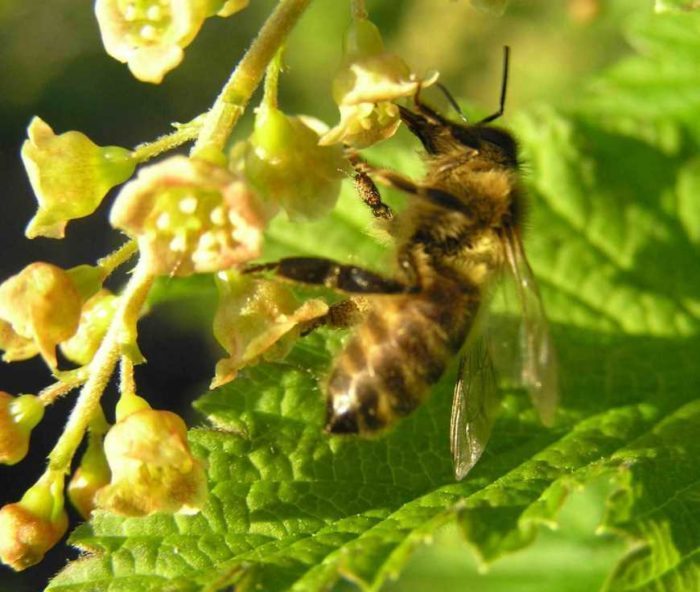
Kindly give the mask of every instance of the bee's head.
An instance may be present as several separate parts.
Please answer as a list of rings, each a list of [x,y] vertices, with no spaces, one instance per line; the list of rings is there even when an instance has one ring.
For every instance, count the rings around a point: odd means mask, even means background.
[[[476,151],[483,158],[509,168],[518,168],[518,149],[516,141],[510,133],[501,128],[480,124],[465,126],[453,124],[450,127],[451,135],[460,145]]]
[[[429,154],[436,155],[451,153],[462,151],[473,154],[474,158],[480,158],[494,164],[498,164],[508,168],[517,168],[518,164],[517,151],[517,143],[511,134],[503,129],[480,123],[473,125],[463,125],[449,121],[432,110],[421,105],[421,113],[400,106],[401,118],[413,134],[417,136]]]

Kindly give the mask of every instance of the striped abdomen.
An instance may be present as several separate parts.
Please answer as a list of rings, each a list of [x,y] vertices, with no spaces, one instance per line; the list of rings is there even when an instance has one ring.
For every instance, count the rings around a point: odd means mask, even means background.
[[[468,292],[444,285],[419,294],[377,297],[370,311],[337,359],[331,372],[328,384],[327,415],[327,431],[334,433],[369,433],[383,428],[413,411],[426,398],[430,387],[440,379],[449,361],[460,349],[474,320],[480,299],[478,290]]]

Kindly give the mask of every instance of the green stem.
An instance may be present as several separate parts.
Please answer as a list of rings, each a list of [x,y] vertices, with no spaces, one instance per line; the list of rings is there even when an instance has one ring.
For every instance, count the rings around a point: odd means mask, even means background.
[[[194,140],[200,133],[205,116],[201,115],[189,122],[182,124],[174,124],[176,130],[157,139],[137,146],[132,152],[132,156],[138,163],[142,163],[162,153],[173,149],[191,140]]]
[[[43,389],[38,395],[39,399],[46,408],[56,400],[76,388],[86,380],[86,377],[77,375],[65,381],[60,381]]]
[[[193,148],[191,154],[195,156],[215,150],[219,152],[223,150],[235,124],[244,111],[253,93],[260,83],[267,66],[309,4],[311,0],[281,0],[276,8],[266,21],[246,53],[237,66],[208,113],[201,131]]]
[[[369,17],[366,8],[365,0],[352,0],[351,5],[352,18],[359,20],[365,20]]]
[[[113,252],[106,256],[98,260],[97,265],[104,271],[106,276],[110,275],[115,269],[127,261],[138,251],[138,247],[136,241],[130,240]]]
[[[282,67],[282,63],[283,47],[280,47],[275,56],[266,69],[263,98],[262,101],[264,105],[271,109],[277,109],[278,105],[278,95],[279,77]]]
[[[144,260],[140,260],[121,296],[118,308],[107,332],[89,367],[89,376],[82,389],[61,436],[49,455],[49,470],[67,472],[76,451],[90,422],[98,412],[99,401],[112,375],[121,351],[121,340],[125,319],[133,318],[136,311],[141,309],[145,301],[154,278],[148,270]]]
[[[127,356],[122,356],[120,362],[120,376],[119,391],[121,396],[132,396],[136,394],[136,389],[134,375],[134,365],[131,359]]]

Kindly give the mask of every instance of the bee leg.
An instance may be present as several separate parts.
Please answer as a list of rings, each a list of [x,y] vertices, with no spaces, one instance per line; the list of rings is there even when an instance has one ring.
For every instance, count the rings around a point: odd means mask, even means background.
[[[301,335],[305,336],[321,326],[327,326],[340,329],[351,327],[359,323],[364,316],[367,308],[366,299],[359,297],[340,301],[330,306],[326,314],[308,321],[303,324],[301,330]]]
[[[413,292],[418,288],[390,278],[386,278],[366,269],[357,266],[342,264],[328,259],[313,257],[291,257],[282,259],[276,262],[266,263],[247,267],[243,273],[252,273],[264,271],[274,271],[278,276],[302,283],[313,285],[320,285],[351,294],[393,294]]]
[[[376,197],[374,198],[381,202],[381,198],[374,182],[376,180],[384,185],[397,189],[410,194],[418,194],[420,190],[419,186],[412,180],[389,169],[377,167],[364,159],[356,151],[349,151],[345,154],[352,164],[356,171],[355,182],[363,201],[372,207],[365,196],[364,191],[372,191]],[[372,189],[367,189],[364,187],[359,187],[357,183],[364,184],[371,184]]]
[[[394,216],[392,209],[382,201],[378,188],[367,172],[357,170],[354,179],[356,189],[362,200],[371,210],[374,217],[385,220],[391,220]]]

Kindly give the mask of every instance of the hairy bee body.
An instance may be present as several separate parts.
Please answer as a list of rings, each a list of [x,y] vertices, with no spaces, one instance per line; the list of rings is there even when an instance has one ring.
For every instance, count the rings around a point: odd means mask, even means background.
[[[389,230],[397,239],[398,279],[416,288],[410,294],[370,296],[368,313],[338,357],[331,372],[327,389],[327,429],[334,433],[370,433],[384,428],[412,411],[423,402],[432,385],[440,379],[450,361],[461,349],[474,324],[489,280],[504,262],[497,229],[515,212],[514,203],[520,200],[516,177],[500,171],[495,176],[493,166],[472,170],[473,159],[466,163],[441,153],[436,157],[428,157],[428,176],[422,184],[442,194],[443,200],[453,202],[453,207],[422,201],[414,201],[389,224]]]
[[[408,414],[421,404],[430,388],[442,375],[448,362],[463,344],[479,305],[480,295],[477,285],[470,291],[448,279],[440,278],[431,288],[414,295],[385,296],[373,298],[369,312],[335,362],[328,384],[328,430],[335,433],[370,433],[392,424],[395,420]]]

